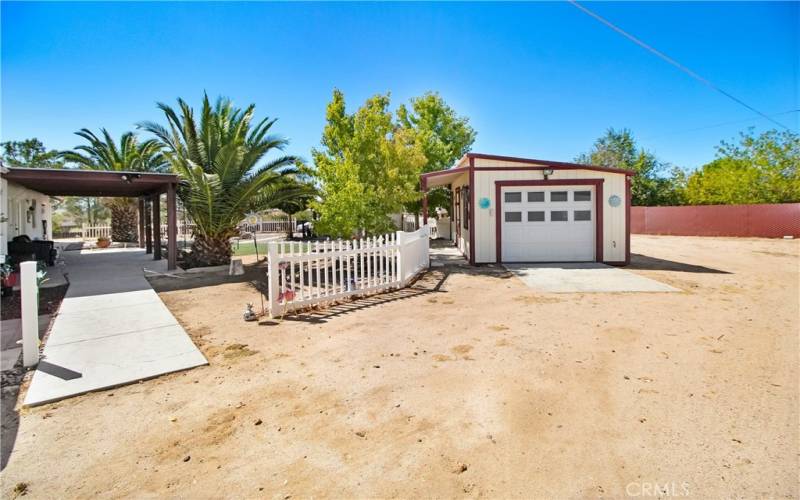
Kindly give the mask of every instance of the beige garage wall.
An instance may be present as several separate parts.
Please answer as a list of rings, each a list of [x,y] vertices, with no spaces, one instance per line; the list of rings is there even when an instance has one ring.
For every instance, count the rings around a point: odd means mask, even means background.
[[[625,260],[626,250],[626,226],[625,222],[626,206],[626,194],[625,175],[591,170],[554,170],[553,175],[549,176],[549,180],[576,179],[603,179],[603,261],[620,262]],[[475,239],[476,263],[496,262],[495,211],[497,207],[495,196],[495,181],[514,180],[545,180],[541,170],[499,170],[495,171],[479,170],[474,172],[475,214]],[[505,162],[494,160],[475,159],[475,167],[525,167],[527,164]],[[622,202],[618,207],[611,207],[607,201],[611,195],[618,195]],[[479,200],[484,197],[490,199],[490,209],[479,209]]]

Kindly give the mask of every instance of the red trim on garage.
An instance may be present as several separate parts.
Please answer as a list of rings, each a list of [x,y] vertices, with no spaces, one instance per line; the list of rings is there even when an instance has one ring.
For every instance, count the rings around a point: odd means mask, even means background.
[[[595,208],[596,214],[595,247],[595,260],[603,263],[603,185],[604,179],[565,179],[561,180],[519,180],[495,181],[495,202],[497,209],[495,214],[496,220],[496,229],[495,233],[496,237],[496,261],[498,264],[502,262],[502,202],[501,191],[503,187],[514,186],[567,186],[590,185],[595,187]]]
[[[470,156],[469,161],[469,210],[469,265],[475,265],[475,235],[476,231],[475,222],[475,184],[474,186],[475,172],[474,159]]]
[[[631,228],[630,229],[631,221],[631,178],[628,176],[626,180],[626,246],[624,266],[630,264],[631,256],[630,240]]]

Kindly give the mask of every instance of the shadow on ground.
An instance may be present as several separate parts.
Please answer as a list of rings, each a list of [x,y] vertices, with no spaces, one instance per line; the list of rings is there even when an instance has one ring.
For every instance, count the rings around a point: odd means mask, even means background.
[[[670,271],[696,273],[727,274],[731,274],[730,272],[698,265],[656,258],[638,254],[631,254],[631,262],[626,268],[630,269],[649,270]]]
[[[19,413],[16,408],[20,390],[20,385],[25,372],[19,361],[13,369],[3,371],[1,384],[2,386],[2,392],[0,395],[0,418],[2,422],[0,426],[0,472],[7,466],[16,441],[19,427]]]
[[[489,265],[474,267],[463,265],[449,265],[446,261],[438,265],[432,262],[433,267],[422,275],[412,284],[405,288],[353,298],[330,305],[318,310],[309,310],[290,313],[279,320],[296,321],[317,324],[326,322],[331,319],[377,306],[431,294],[448,293],[443,288],[449,277],[455,274],[463,274],[490,277],[500,279],[511,279],[514,275],[502,266]],[[267,283],[259,279],[251,281],[250,285],[266,297],[267,291]],[[266,326],[275,324],[275,320],[263,320],[258,324]]]

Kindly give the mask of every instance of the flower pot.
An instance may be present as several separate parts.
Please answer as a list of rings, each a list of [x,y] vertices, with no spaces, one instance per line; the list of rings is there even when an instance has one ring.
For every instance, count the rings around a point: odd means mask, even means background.
[[[107,239],[98,239],[97,242],[97,247],[100,248],[107,248],[111,245],[111,241]]]
[[[2,286],[5,287],[12,287],[16,285],[19,273],[16,272],[12,273],[7,277],[2,279]]]

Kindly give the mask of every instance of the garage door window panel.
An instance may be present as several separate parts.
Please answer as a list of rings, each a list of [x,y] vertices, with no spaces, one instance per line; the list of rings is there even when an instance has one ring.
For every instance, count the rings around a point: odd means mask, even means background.
[[[587,202],[591,201],[591,191],[586,190],[588,191],[575,191],[573,194],[573,200],[576,202]]]
[[[566,191],[552,191],[550,194],[550,201],[553,202],[564,202],[568,201],[568,192]]]
[[[544,202],[545,200],[545,193],[542,191],[533,191],[527,193],[527,201],[530,202]]]
[[[567,222],[568,220],[568,211],[551,211],[550,214],[550,220],[553,222]]]
[[[504,196],[504,202],[507,203],[521,203],[522,201],[522,193],[520,192],[506,192]]]
[[[504,217],[505,215],[505,222],[522,222],[522,212],[505,212]]]
[[[573,220],[576,221],[590,221],[592,220],[591,215],[591,210],[576,210],[575,212],[574,210]]]
[[[545,220],[545,212],[543,211],[531,211],[527,212],[527,218],[528,222],[544,222]]]

